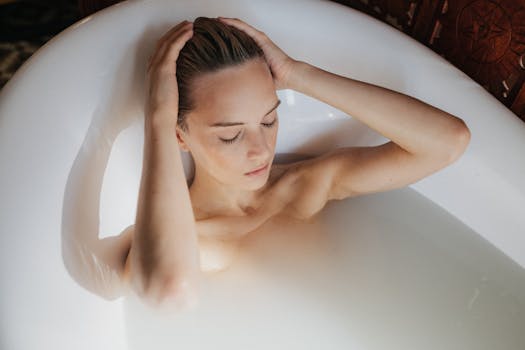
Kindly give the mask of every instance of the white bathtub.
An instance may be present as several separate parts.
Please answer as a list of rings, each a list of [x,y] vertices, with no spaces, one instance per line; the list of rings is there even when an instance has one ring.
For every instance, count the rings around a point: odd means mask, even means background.
[[[0,350],[39,349],[495,349],[525,349],[525,185],[525,124],[479,85],[430,50],[387,25],[342,5],[325,1],[206,1],[136,0],[115,5],[81,21],[56,36],[29,59],[0,93]],[[405,93],[464,119],[473,134],[468,150],[456,163],[406,188],[328,203],[321,217],[325,235],[269,236],[244,249],[229,270],[205,278],[200,308],[177,314],[164,314],[147,309],[133,296],[107,301],[78,284],[66,271],[61,250],[61,243],[81,231],[101,238],[115,235],[134,221],[142,158],[143,69],[158,36],[183,19],[221,16],[241,18],[263,31],[294,58],[307,61],[323,69]],[[388,140],[349,115],[291,90],[278,91],[283,103],[278,111],[281,117],[276,161],[288,161],[288,155],[321,154],[336,147],[381,144]],[[187,175],[192,171],[190,159],[184,158]]]

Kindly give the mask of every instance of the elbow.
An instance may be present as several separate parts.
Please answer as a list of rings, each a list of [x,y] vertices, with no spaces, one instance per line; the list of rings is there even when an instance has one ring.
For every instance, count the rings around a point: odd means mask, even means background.
[[[106,301],[111,302],[116,300],[124,296],[124,289],[120,289],[116,290],[110,290],[112,291],[101,290],[91,291],[94,293],[99,296]]]
[[[456,134],[456,157],[458,158],[465,152],[469,145],[471,140],[471,134],[470,130],[467,125],[464,121],[460,119],[460,125],[457,129]]]
[[[449,150],[447,154],[447,162],[452,163],[456,161],[464,154],[470,143],[471,138],[471,134],[470,130],[466,124],[463,120],[458,118],[458,123],[451,134],[451,138]]]
[[[192,308],[198,305],[199,301],[197,284],[189,279],[169,279],[161,291],[159,301],[161,305],[174,306],[178,309],[183,309]]]
[[[102,298],[107,301],[113,301],[123,296],[125,290],[125,286],[114,272],[105,264],[98,262],[93,254],[89,253],[92,250],[88,250],[85,245],[79,245],[74,249],[72,245],[68,245],[62,240],[62,259],[63,265],[69,276],[79,285],[86,290]]]
[[[150,280],[148,284],[143,284],[138,288],[134,288],[138,295],[148,304],[156,308],[160,307],[165,308],[174,308],[177,310],[189,309],[199,305],[199,291],[198,284],[191,278],[184,278],[173,276],[168,276],[163,278],[157,278],[154,280]]]

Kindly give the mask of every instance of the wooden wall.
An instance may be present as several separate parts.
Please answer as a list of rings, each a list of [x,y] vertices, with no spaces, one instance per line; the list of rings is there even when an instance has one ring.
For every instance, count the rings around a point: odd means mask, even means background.
[[[525,122],[525,0],[450,0],[332,0],[361,11],[391,25],[422,43],[446,59],[481,85]]]

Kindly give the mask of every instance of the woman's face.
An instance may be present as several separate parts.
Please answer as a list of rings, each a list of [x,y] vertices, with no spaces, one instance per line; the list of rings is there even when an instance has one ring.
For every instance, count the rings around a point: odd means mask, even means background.
[[[252,190],[262,187],[267,180],[273,159],[277,136],[278,124],[277,106],[279,101],[268,65],[263,59],[254,59],[235,67],[229,67],[213,73],[209,73],[198,78],[192,88],[197,108],[187,115],[188,134],[177,127],[177,133],[180,147],[191,153],[196,165],[196,171],[205,171],[222,183]],[[255,175],[248,175],[247,173],[267,165],[265,170]]]

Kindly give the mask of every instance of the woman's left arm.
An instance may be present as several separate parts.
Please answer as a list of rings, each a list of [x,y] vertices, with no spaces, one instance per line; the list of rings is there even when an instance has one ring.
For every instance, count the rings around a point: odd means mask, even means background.
[[[276,89],[293,89],[317,99],[337,108],[358,119],[391,140],[410,154],[439,156],[461,155],[470,141],[470,132],[463,120],[410,96],[386,88],[334,74],[304,62],[291,58],[282,50],[263,32],[249,25],[240,19],[219,17],[220,21],[244,31],[253,38],[263,51],[273,77]]]
[[[295,202],[304,204],[297,210],[304,213],[314,213],[324,206],[327,201],[400,188],[413,183],[455,162],[465,151],[470,141],[470,132],[463,120],[417,99],[392,90],[333,74],[299,60],[289,72],[288,87],[308,95],[333,106],[356,118],[391,140],[381,145],[365,147],[345,147],[336,149],[302,165],[301,180],[297,186],[317,190],[305,192]]]
[[[292,89],[310,96],[345,112],[391,140],[381,145],[365,147],[342,147],[315,158],[297,163],[289,173],[298,179],[295,183],[297,196],[293,200],[297,212],[305,218],[321,209],[328,200],[345,198],[370,193],[391,190],[411,184],[443,168],[457,160],[465,151],[470,141],[470,132],[463,120],[410,96],[382,87],[331,73],[304,62],[293,59],[282,50],[263,32],[258,30],[237,18],[220,18],[221,21],[244,31],[252,37],[262,49],[273,77],[276,89]]]
[[[394,142],[405,150],[415,155],[452,157],[461,155],[470,141],[470,132],[464,121],[457,117],[412,97],[386,88],[334,74],[326,71],[302,61],[296,61],[288,82],[290,88],[320,100],[356,118]]]

